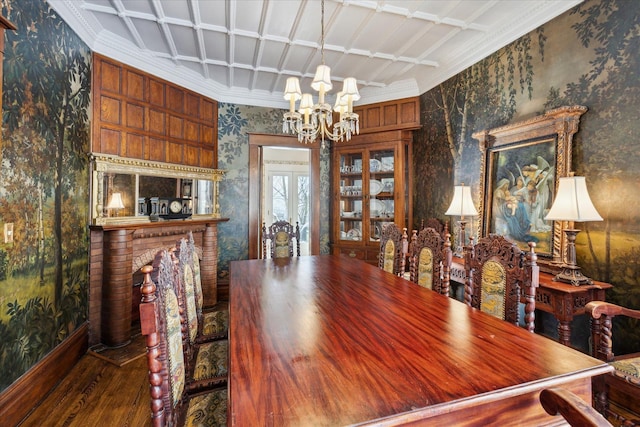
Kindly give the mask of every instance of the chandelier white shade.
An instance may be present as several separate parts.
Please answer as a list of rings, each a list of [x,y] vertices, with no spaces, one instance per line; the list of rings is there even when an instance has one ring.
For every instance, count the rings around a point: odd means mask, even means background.
[[[330,74],[330,67],[324,64],[324,0],[321,1],[321,64],[317,67],[314,79],[311,85],[312,89],[318,92],[318,102],[314,104],[312,95],[308,93],[301,93],[299,81],[297,77],[289,77],[286,82],[284,94],[284,99],[289,101],[289,111],[283,115],[283,133],[298,134],[298,140],[302,143],[311,143],[320,138],[324,147],[324,140],[339,141],[350,140],[353,134],[359,134],[359,115],[353,112],[353,102],[360,99],[356,79],[352,77],[344,78],[342,91],[338,92],[334,108],[325,102],[325,96],[333,87]],[[338,114],[339,118],[337,123],[333,123],[333,112]],[[296,112],[296,101],[300,101],[299,108]]]

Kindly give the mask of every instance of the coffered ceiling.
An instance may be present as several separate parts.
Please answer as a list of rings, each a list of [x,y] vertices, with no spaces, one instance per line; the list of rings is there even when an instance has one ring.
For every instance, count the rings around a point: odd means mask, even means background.
[[[321,63],[321,1],[315,0],[47,0],[54,9],[94,51],[178,84],[222,102],[282,108],[289,107],[282,95],[287,77],[298,76],[303,92],[311,91],[310,86],[317,65]],[[331,67],[334,94],[341,89],[344,77],[356,77],[362,98],[357,104],[365,104],[420,95],[498,49],[581,2],[575,0],[325,0],[325,64]]]

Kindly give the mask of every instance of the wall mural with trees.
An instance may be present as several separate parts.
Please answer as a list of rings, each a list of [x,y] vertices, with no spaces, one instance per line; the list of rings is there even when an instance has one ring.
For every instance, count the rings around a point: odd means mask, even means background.
[[[416,196],[413,215],[417,219],[443,215],[451,199],[454,184],[470,184],[478,203],[480,182],[480,153],[477,141],[472,138],[472,133],[526,119],[554,108],[567,105],[584,105],[589,109],[581,118],[580,129],[575,138],[572,163],[575,174],[586,176],[591,198],[605,221],[577,224],[582,231],[578,236],[577,249],[578,262],[587,276],[614,284],[614,288],[606,294],[608,300],[636,309],[640,308],[640,213],[634,207],[640,205],[640,173],[636,166],[640,160],[640,55],[640,3],[621,0],[588,0],[472,66],[421,96],[422,126],[414,145]],[[614,325],[614,352],[640,351],[640,328],[637,322],[623,321]]]
[[[44,0],[2,0],[2,14],[16,25],[18,31],[7,31],[4,64],[3,123],[0,186],[0,224],[13,224],[13,242],[0,241],[0,391],[3,390],[73,332],[87,318],[88,252],[88,164],[91,60],[89,49],[54,12]]]

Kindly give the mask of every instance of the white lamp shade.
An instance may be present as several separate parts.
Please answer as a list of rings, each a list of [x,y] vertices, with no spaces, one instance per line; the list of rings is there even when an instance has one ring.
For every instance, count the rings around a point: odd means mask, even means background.
[[[462,186],[455,186],[453,199],[448,209],[445,213],[445,215],[452,216],[476,216],[479,215],[473,203],[471,195],[471,190],[469,186],[460,185]]]
[[[334,106],[334,111],[338,113],[343,113],[347,112],[348,108],[346,97],[343,96],[343,92],[338,92]]]
[[[311,113],[313,106],[313,99],[311,94],[307,93],[306,93],[302,95],[302,97],[299,110],[301,114],[303,114],[307,113],[311,114]]]
[[[107,205],[107,209],[122,209],[125,207],[122,200],[121,193],[117,192],[116,192],[112,194],[110,199]]]
[[[323,65],[318,65],[315,76],[311,86],[314,90],[319,91],[323,88],[326,93],[332,89],[332,85],[330,75],[330,67]]]
[[[351,96],[352,101],[359,101],[360,97],[357,86],[357,82],[355,78],[349,77],[344,80],[342,92],[344,93],[342,95]]]
[[[551,220],[574,221],[582,222],[589,221],[601,221],[603,219],[595,208],[590,198],[586,185],[585,177],[578,177],[577,176],[560,178],[557,192],[552,206],[544,220]]]
[[[301,99],[301,92],[298,78],[294,77],[289,77],[286,82],[286,85],[284,95],[284,100],[289,100],[293,97],[294,101],[297,101]]]

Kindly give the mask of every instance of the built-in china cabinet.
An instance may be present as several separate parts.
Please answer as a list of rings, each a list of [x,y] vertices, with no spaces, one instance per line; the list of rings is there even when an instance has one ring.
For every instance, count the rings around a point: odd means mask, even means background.
[[[403,228],[413,223],[412,212],[412,132],[405,130],[378,132],[355,136],[351,141],[335,143],[332,149],[333,200],[332,207],[332,254],[343,254],[373,263],[377,262],[380,235],[383,225],[392,222]]]

